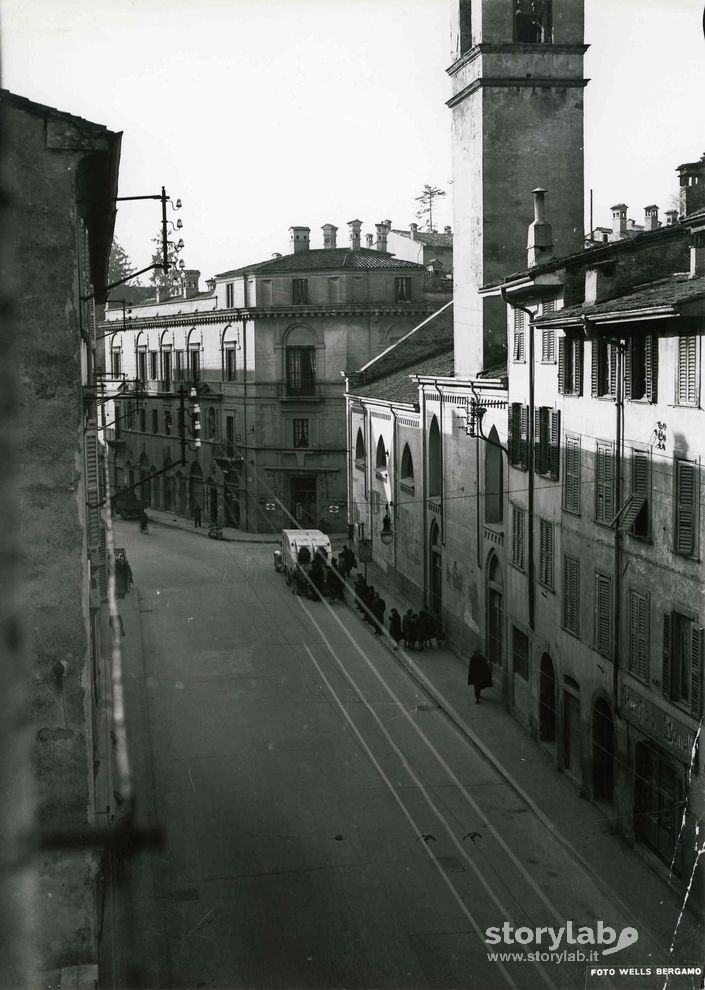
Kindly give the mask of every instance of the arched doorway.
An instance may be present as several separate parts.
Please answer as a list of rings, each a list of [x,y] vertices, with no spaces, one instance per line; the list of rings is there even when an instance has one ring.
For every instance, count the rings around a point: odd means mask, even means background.
[[[218,516],[218,497],[217,486],[210,476],[207,482],[208,506],[208,515],[209,523],[216,523]]]
[[[604,699],[598,698],[593,707],[592,726],[593,758],[592,762],[593,780],[593,798],[597,801],[612,802],[614,793],[614,725],[610,708]]]
[[[486,645],[487,657],[489,661],[500,669],[503,665],[503,578],[500,564],[496,555],[493,551],[488,559],[487,576],[487,608]]]
[[[188,510],[191,515],[196,505],[203,510],[204,506],[204,491],[202,470],[199,462],[194,462],[191,466],[189,479],[188,498]]]
[[[430,537],[430,609],[433,615],[440,621],[442,617],[442,552],[439,525],[434,521],[432,525]]]
[[[549,653],[544,653],[541,659],[539,693],[539,737],[540,741],[553,744],[556,740],[556,683],[554,666]]]

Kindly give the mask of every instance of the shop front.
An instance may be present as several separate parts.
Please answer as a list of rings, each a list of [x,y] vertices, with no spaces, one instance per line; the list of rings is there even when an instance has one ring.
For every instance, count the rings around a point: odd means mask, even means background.
[[[693,842],[692,823],[702,812],[698,796],[701,789],[696,741],[697,725],[689,725],[685,713],[681,718],[658,704],[631,683],[622,686],[622,713],[629,726],[629,751],[633,774],[633,831],[635,842],[646,846],[678,877],[684,878],[691,868]]]

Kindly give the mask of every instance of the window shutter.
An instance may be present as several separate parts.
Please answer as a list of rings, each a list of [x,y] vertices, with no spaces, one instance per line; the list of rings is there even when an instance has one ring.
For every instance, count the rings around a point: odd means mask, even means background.
[[[638,592],[632,591],[630,598],[630,671],[643,680],[648,680],[649,611],[647,596]]]
[[[584,344],[583,340],[577,340],[572,343],[573,365],[572,393],[579,395],[583,395],[583,366]]]
[[[610,580],[603,575],[595,574],[595,650],[608,658],[611,652],[610,647]]]
[[[599,393],[599,341],[595,340],[592,340],[591,345],[591,393],[593,397],[597,397]]]
[[[510,464],[516,463],[514,446],[515,440],[514,422],[515,412],[515,404],[509,403],[508,408],[507,445],[508,453],[508,459]]]
[[[550,476],[555,481],[559,480],[560,468],[560,421],[561,415],[560,411],[551,411],[550,416],[550,440],[549,461],[548,468]]]
[[[576,559],[565,556],[564,561],[564,603],[563,612],[565,628],[577,635],[579,631],[578,610],[579,582],[579,565]]]
[[[539,474],[543,473],[542,466],[542,419],[543,409],[539,407],[534,409],[534,470]]]
[[[609,377],[609,395],[616,396],[616,381],[617,359],[617,346],[613,344],[608,344],[606,350],[606,356],[608,365]]]
[[[625,348],[624,363],[624,397],[628,399],[632,398],[632,376],[631,372],[632,366],[632,353],[634,342],[634,338],[629,339]]]
[[[649,402],[654,403],[658,401],[657,397],[658,393],[658,347],[659,341],[657,336],[648,335],[645,341],[645,397]]]
[[[676,461],[676,468],[676,545],[675,549],[678,553],[691,556],[695,551],[695,465],[682,461]]]
[[[95,420],[89,420],[85,435],[85,457],[86,471],[85,488],[88,518],[88,543],[90,548],[97,549],[100,541],[100,521],[98,467],[98,455],[97,430]]]
[[[559,394],[566,394],[566,337],[560,337],[558,343],[558,390]]]
[[[580,450],[579,441],[574,438],[568,438],[565,444],[565,484],[564,507],[571,512],[579,512],[580,504]]]
[[[645,452],[634,450],[632,453],[632,492],[633,494],[647,497],[649,493],[648,489],[649,471],[649,456]]]
[[[513,465],[520,463],[521,434],[522,426],[522,407],[520,403],[513,403],[509,405],[508,426],[508,440],[509,462]]]
[[[540,522],[540,582],[549,588],[553,588],[553,526],[551,522],[542,519]]]
[[[670,699],[671,695],[671,652],[672,640],[671,631],[672,619],[670,613],[664,613],[663,622],[663,657],[662,680],[663,693],[665,697]]]
[[[702,714],[702,673],[703,651],[703,637],[705,630],[694,626],[692,630],[691,643],[691,686],[690,699],[691,715],[699,719]]]
[[[523,471],[528,469],[528,406],[521,404],[520,411],[520,434],[519,455],[520,465]]]
[[[596,518],[601,522],[610,523],[614,515],[613,459],[612,452],[608,447],[598,445],[597,452],[596,502]]]

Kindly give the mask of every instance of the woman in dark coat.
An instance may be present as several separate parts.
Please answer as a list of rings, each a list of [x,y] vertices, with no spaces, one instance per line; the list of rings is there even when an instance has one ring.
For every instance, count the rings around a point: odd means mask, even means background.
[[[481,691],[493,685],[490,665],[484,656],[477,649],[472,655],[469,662],[468,675],[468,684],[473,686],[475,696],[476,704],[479,704]]]
[[[389,624],[390,634],[395,644],[395,649],[398,648],[399,641],[403,638],[401,616],[396,608],[392,608],[390,615]]]

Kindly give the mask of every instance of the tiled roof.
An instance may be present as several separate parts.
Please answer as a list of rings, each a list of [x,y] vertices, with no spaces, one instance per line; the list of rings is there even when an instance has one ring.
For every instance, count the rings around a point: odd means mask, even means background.
[[[425,245],[441,247],[453,247],[453,234],[422,231],[417,231],[414,240]],[[391,232],[400,236],[411,239],[411,230],[392,229]]]
[[[218,274],[217,278],[233,277],[256,272],[261,275],[300,272],[333,271],[344,269],[351,270],[407,269],[414,270],[423,270],[423,266],[415,263],[394,258],[391,254],[370,249],[364,248],[354,252],[348,248],[307,250],[274,258]]]
[[[674,275],[645,284],[622,295],[596,304],[589,305],[581,304],[565,308],[550,314],[550,321],[555,322],[560,318],[587,317],[613,313],[624,313],[658,307],[682,305],[705,297],[705,275],[697,276],[692,278],[686,273]]]
[[[453,359],[453,301],[446,304],[403,337],[359,370],[364,382],[350,387],[351,394],[386,398],[394,401],[415,402],[416,386],[409,383],[409,376],[413,374],[434,374],[440,376],[452,375]]]
[[[452,377],[454,373],[454,355],[451,348],[420,361],[411,367],[389,374],[382,379],[376,380],[370,384],[351,388],[351,393],[360,397],[375,398],[395,403],[414,404],[418,399],[418,386],[411,376]]]
[[[572,268],[582,266],[588,267],[593,264],[609,260],[614,256],[626,252],[633,252],[645,247],[651,247],[662,241],[688,237],[688,229],[680,224],[658,228],[653,231],[641,231],[628,238],[594,245],[574,253],[556,258],[530,268],[523,269],[482,286],[483,290],[494,288],[519,279],[532,277],[566,268]]]
[[[71,120],[82,127],[86,127],[99,132],[110,133],[105,125],[99,124],[59,109],[35,102],[4,89],[0,89],[0,103],[9,106],[39,115]]]

